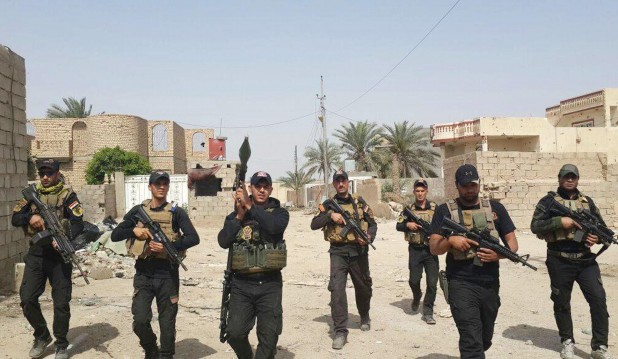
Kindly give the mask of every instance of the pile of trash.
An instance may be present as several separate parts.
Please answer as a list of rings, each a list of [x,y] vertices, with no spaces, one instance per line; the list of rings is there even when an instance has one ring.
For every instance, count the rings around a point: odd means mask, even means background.
[[[88,278],[98,280],[113,278],[121,278],[132,279],[135,274],[134,264],[135,260],[127,254],[125,241],[111,242],[111,235],[112,231],[118,224],[113,218],[109,217],[96,224],[85,222],[83,233],[75,239],[74,244],[76,249],[76,253],[83,271],[87,274]],[[79,280],[80,273],[78,269],[74,267],[73,274],[76,283],[84,283]]]

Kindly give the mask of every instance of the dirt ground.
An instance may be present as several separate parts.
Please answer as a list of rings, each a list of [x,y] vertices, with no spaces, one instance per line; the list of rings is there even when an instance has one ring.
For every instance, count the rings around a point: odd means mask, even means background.
[[[437,324],[431,327],[420,320],[420,315],[410,313],[411,293],[408,285],[407,244],[395,229],[395,221],[378,221],[377,251],[370,251],[370,266],[374,284],[371,314],[372,331],[361,332],[350,280],[348,287],[350,330],[347,345],[340,351],[331,350],[331,321],[327,286],[329,270],[328,244],[323,240],[321,232],[309,230],[311,215],[298,211],[291,213],[291,220],[285,236],[289,251],[288,266],[283,270],[284,283],[283,294],[284,328],[279,340],[278,359],[331,358],[458,358],[458,334],[452,318],[448,317],[448,308],[439,288],[435,308]],[[497,320],[492,348],[487,353],[488,358],[559,358],[559,340],[552,312],[548,277],[545,265],[545,244],[526,231],[519,231],[520,253],[531,253],[531,263],[539,267],[538,272],[504,261],[501,266],[501,307]],[[235,358],[228,345],[219,342],[219,307],[221,296],[221,282],[227,253],[218,247],[216,238],[219,228],[198,228],[202,243],[190,251],[186,263],[190,271],[180,273],[186,284],[181,286],[180,307],[177,322],[176,358]],[[132,333],[130,309],[133,280],[117,278],[95,281],[87,287],[77,277],[73,290],[71,328],[69,334],[72,358],[143,358],[136,336]],[[0,358],[26,358],[32,341],[31,329],[21,313],[18,297],[14,295],[1,299],[0,311]],[[577,357],[587,358],[590,351],[590,317],[587,303],[576,285],[573,294],[572,305]],[[618,312],[617,250],[611,247],[599,260],[607,293],[610,314]],[[51,329],[51,302],[47,293],[40,299]],[[609,346],[617,345],[616,327],[610,322]],[[253,346],[257,345],[254,330],[250,338]],[[53,350],[49,347],[46,358],[53,358]],[[156,318],[152,325],[158,330]],[[441,256],[441,268],[445,264]]]

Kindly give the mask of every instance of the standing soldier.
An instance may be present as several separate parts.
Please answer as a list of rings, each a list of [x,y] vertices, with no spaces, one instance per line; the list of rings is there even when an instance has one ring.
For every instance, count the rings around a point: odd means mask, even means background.
[[[467,164],[459,167],[455,173],[456,185],[459,197],[437,207],[432,221],[430,243],[431,253],[438,255],[448,252],[446,259],[446,270],[448,281],[449,302],[452,314],[460,335],[459,346],[461,359],[472,358],[485,358],[485,352],[491,347],[495,321],[500,307],[499,288],[499,261],[501,257],[487,247],[474,251],[478,243],[459,234],[447,232],[441,228],[445,217],[453,220],[470,229],[475,228],[479,230],[489,229],[492,236],[499,238],[515,253],[519,247],[514,233],[515,226],[503,205],[496,201],[479,198],[480,189],[478,172],[474,166]],[[480,265],[474,264],[474,258],[480,259]]]
[[[550,192],[538,202],[531,223],[531,231],[547,242],[547,257],[546,262],[551,284],[551,298],[554,304],[554,314],[562,344],[561,358],[569,359],[574,357],[574,340],[570,301],[573,284],[577,281],[590,307],[592,321],[591,358],[595,359],[612,358],[608,352],[608,337],[609,325],[605,291],[602,284],[600,269],[596,260],[596,255],[591,253],[590,247],[599,242],[598,237],[590,234],[581,241],[575,241],[576,233],[582,227],[570,217],[554,216],[548,212],[552,202],[556,201],[573,210],[588,210],[603,223],[600,212],[590,197],[584,195],[577,189],[579,177],[578,167],[566,163],[560,170],[558,176],[559,186],[557,192]]]
[[[234,194],[236,210],[226,217],[223,227],[218,236],[219,245],[223,248],[232,250],[232,278],[229,311],[229,319],[227,325],[228,342],[239,359],[273,359],[277,351],[278,338],[282,331],[282,279],[281,270],[286,266],[287,254],[284,238],[284,233],[289,221],[289,212],[280,206],[280,201],[269,196],[273,191],[271,175],[263,171],[258,171],[250,179],[250,196],[242,182]],[[254,358],[248,336],[257,320],[258,345]]]
[[[404,232],[404,238],[409,244],[409,267],[410,273],[409,282],[413,295],[413,299],[411,307],[412,312],[416,313],[419,308],[422,292],[420,283],[422,278],[423,267],[427,275],[426,282],[427,289],[423,303],[423,311],[422,320],[429,324],[435,324],[436,322],[433,316],[433,309],[436,296],[439,267],[438,257],[430,253],[428,244],[429,238],[428,234],[423,233],[421,226],[410,219],[405,210],[400,215],[396,227],[397,231]],[[427,183],[422,177],[414,182],[414,190],[415,202],[407,208],[422,220],[431,223],[436,207],[436,203],[427,200],[428,188]]]
[[[311,223],[311,230],[323,229],[325,240],[330,242],[330,278],[328,288],[331,293],[331,313],[334,324],[335,335],[332,345],[332,349],[342,349],[347,341],[348,328],[347,330],[348,314],[346,290],[348,272],[353,282],[355,291],[357,308],[361,319],[359,328],[363,331],[370,331],[370,319],[369,314],[372,291],[372,281],[369,268],[367,243],[350,231],[345,238],[339,234],[346,224],[342,215],[329,208],[326,201],[319,206],[319,212],[313,219]],[[348,176],[346,172],[339,170],[333,176],[333,183],[336,193],[330,200],[336,201],[347,213],[359,223],[371,241],[376,237],[377,227],[372,211],[362,197],[350,194]]]
[[[64,263],[61,256],[55,249],[55,242],[48,246],[32,245],[32,241],[28,253],[24,260],[25,268],[23,279],[20,289],[20,300],[24,315],[34,330],[34,343],[29,353],[30,358],[37,358],[42,357],[47,346],[51,343],[52,339],[45,320],[42,314],[38,299],[44,291],[47,278],[51,284],[54,313],[53,322],[53,333],[56,339],[56,359],[63,359],[68,358],[67,348],[69,344],[67,339],[70,317],[70,304],[72,289],[72,263]],[[68,236],[72,241],[83,231],[83,211],[76,194],[61,181],[61,174],[59,170],[59,162],[53,159],[42,160],[38,165],[38,174],[41,182],[36,187],[40,200],[51,207],[62,222],[68,221]],[[22,199],[14,209],[12,217],[12,225],[18,227],[23,227],[27,236],[31,237],[35,234],[45,229],[45,223],[34,205],[30,204],[26,199]]]
[[[187,249],[199,244],[199,237],[186,212],[175,204],[167,202],[170,180],[169,173],[159,170],[151,173],[148,187],[153,197],[134,207],[124,216],[123,220],[113,231],[111,235],[112,241],[121,241],[127,239],[128,250],[136,259],[135,267],[136,271],[133,284],[134,288],[132,307],[133,321],[133,331],[138,337],[147,359],[162,358],[172,358],[175,352],[176,321],[179,297],[179,265],[172,262],[162,244],[153,240],[153,235],[146,226],[135,218],[141,206],[151,219],[158,224],[175,249],[183,255]],[[152,329],[151,324],[153,315],[151,305],[154,298],[156,299],[161,340],[160,351],[157,345],[157,338]]]

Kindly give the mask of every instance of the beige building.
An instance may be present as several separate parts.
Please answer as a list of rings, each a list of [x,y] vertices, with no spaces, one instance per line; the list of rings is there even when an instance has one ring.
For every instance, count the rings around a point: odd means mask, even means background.
[[[618,225],[618,140],[618,89],[612,88],[561,101],[560,104],[546,109],[546,117],[482,117],[458,122],[432,125],[431,130],[431,140],[433,145],[441,149],[445,182],[445,193],[447,197],[455,197],[454,172],[460,164],[469,163],[476,165],[482,178],[482,188],[486,194],[501,201],[513,215],[516,223],[520,228],[528,227],[535,204],[547,191],[556,189],[558,169],[565,163],[573,163],[580,168],[580,189],[592,197],[601,209],[605,218]]]
[[[98,115],[85,118],[47,119],[33,119],[29,121],[33,128],[34,136],[31,142],[31,155],[36,158],[55,158],[61,161],[61,169],[70,184],[76,188],[85,185],[85,170],[94,153],[102,148],[118,146],[124,150],[136,152],[147,158],[153,168],[166,170],[171,173],[187,173],[187,169],[209,160],[213,141],[219,143],[225,154],[225,141],[213,138],[213,129],[185,129],[173,121],[149,121],[137,116],[123,115]],[[216,160],[226,159],[217,152]]]

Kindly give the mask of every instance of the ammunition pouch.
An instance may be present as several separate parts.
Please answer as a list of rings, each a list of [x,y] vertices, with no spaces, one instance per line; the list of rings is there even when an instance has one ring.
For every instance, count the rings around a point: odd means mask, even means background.
[[[576,228],[568,229],[560,228],[552,232],[544,233],[537,235],[537,237],[544,240],[549,243],[566,240],[572,240],[578,242],[586,239],[583,237],[584,233]],[[561,196],[554,192],[549,192],[549,195],[553,196],[554,200],[575,211],[584,209],[589,211],[590,207],[586,196],[580,193],[578,199],[569,200],[563,199]]]
[[[267,242],[253,242],[241,241],[233,244],[232,265],[232,270],[236,272],[249,273],[256,273],[274,270],[282,270],[287,264],[287,250],[284,240],[275,244]]]
[[[481,230],[488,228],[490,231],[491,235],[497,238],[499,236],[495,228],[493,216],[489,200],[485,199],[481,199],[479,209],[469,210],[459,210],[459,206],[457,202],[453,200],[449,200],[447,203],[452,219],[457,222],[460,222],[460,211],[463,221],[462,225],[469,229],[474,228]],[[476,251],[472,248],[464,252],[458,250],[451,247],[448,251],[452,256],[454,260],[468,260],[476,258]]]

